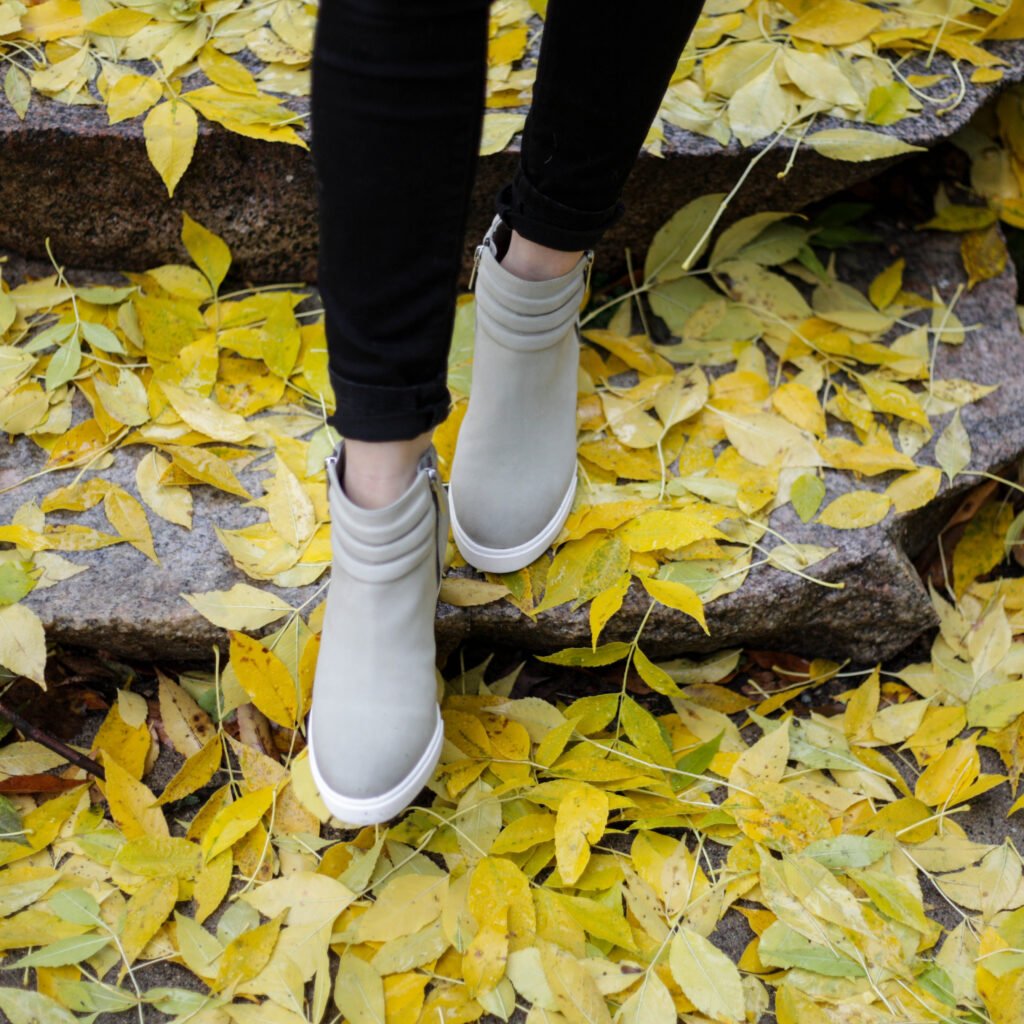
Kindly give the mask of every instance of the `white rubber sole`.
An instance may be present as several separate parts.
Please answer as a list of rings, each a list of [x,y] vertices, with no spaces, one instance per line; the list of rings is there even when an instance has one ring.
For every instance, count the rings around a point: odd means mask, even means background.
[[[478,570],[497,573],[514,572],[527,566],[548,549],[561,531],[573,505],[577,484],[575,471],[570,485],[553,517],[537,535],[524,543],[508,549],[497,549],[478,544],[467,535],[458,522],[454,492],[449,488],[449,505],[451,526],[456,546],[465,561]]]
[[[408,807],[430,780],[439,760],[444,740],[444,724],[438,709],[436,727],[428,746],[411,772],[397,785],[379,796],[370,798],[353,798],[337,792],[328,785],[318,769],[314,748],[311,728],[307,728],[309,762],[312,776],[322,800],[332,814],[344,824],[356,826],[378,824],[388,821]]]

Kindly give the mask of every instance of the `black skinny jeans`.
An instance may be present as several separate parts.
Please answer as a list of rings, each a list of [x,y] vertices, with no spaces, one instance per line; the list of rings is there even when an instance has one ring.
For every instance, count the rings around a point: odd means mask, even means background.
[[[371,441],[408,440],[442,423],[449,408],[446,368],[469,203],[477,160],[484,106],[489,3],[481,0],[322,0],[315,38],[312,77],[312,145],[319,200],[319,284],[324,304],[330,374],[338,405],[331,422],[345,438]],[[496,209],[506,224],[528,240],[565,252],[590,249],[625,212],[620,195],[701,8],[701,0],[549,0],[530,113],[524,130],[519,168],[496,198]]]

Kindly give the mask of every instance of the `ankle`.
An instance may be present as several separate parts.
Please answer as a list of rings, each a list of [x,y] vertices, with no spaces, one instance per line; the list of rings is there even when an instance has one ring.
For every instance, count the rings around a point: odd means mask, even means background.
[[[380,509],[392,504],[406,492],[415,479],[419,460],[429,446],[432,434],[428,432],[410,440],[391,442],[369,442],[346,440],[342,488],[349,500],[359,507],[367,509]]]
[[[562,276],[576,267],[584,252],[567,252],[553,249],[529,241],[513,230],[506,255],[500,261],[502,267],[519,278],[529,281],[543,281]]]

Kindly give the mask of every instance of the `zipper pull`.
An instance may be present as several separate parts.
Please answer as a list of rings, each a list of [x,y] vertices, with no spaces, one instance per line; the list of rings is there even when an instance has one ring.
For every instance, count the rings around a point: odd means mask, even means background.
[[[594,250],[586,250],[584,257],[586,261],[585,275],[585,295],[589,294],[591,277],[591,272],[594,261]]]
[[[484,245],[477,245],[475,251],[473,267],[468,287],[470,291],[472,291],[482,258]]]

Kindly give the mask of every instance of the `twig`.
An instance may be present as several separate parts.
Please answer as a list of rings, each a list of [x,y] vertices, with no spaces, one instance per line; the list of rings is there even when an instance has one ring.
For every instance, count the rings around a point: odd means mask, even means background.
[[[68,761],[105,782],[105,770],[96,762],[68,746],[58,739],[50,735],[33,725],[0,701],[0,716],[6,719],[22,733],[68,760]]]

